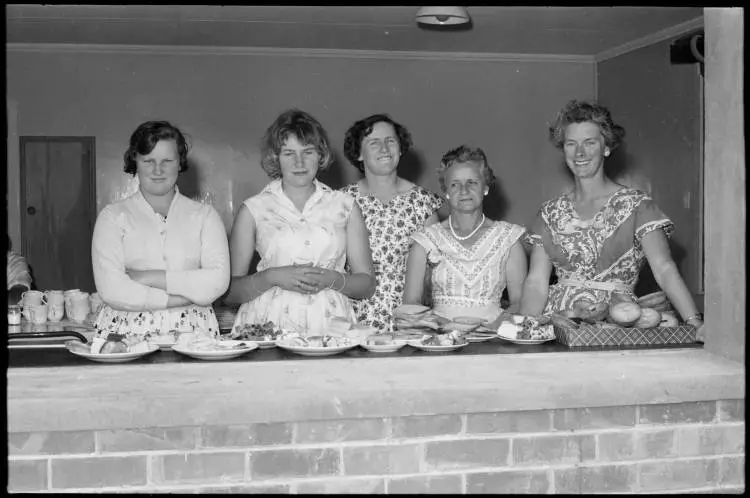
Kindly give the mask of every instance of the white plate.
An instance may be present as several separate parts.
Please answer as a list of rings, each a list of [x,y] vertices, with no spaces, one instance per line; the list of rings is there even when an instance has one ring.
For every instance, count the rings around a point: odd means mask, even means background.
[[[220,343],[228,347],[233,345],[244,344],[245,347],[235,349],[217,350],[204,350],[190,349],[189,347],[178,345],[173,346],[172,350],[184,355],[203,360],[223,360],[236,358],[248,352],[258,348],[258,345],[250,341],[221,340]]]
[[[432,352],[439,352],[454,351],[464,347],[470,343],[466,342],[462,344],[454,345],[423,345],[421,339],[417,341],[410,341],[406,342],[411,346],[425,351]]]
[[[157,345],[160,349],[164,350],[168,350],[172,348],[176,342],[174,339],[162,338],[157,339],[150,339],[148,342],[151,344]]]
[[[556,338],[555,337],[543,339],[518,339],[505,337],[498,334],[497,338],[510,342],[517,344],[528,345],[540,344],[552,341]]]
[[[357,342],[352,342],[347,345],[334,347],[314,347],[293,345],[284,340],[277,340],[276,345],[281,348],[305,356],[325,356],[334,355],[358,346]]]
[[[274,340],[243,340],[242,342],[252,343],[257,345],[259,349],[268,349],[276,347],[276,341]]]
[[[380,345],[365,344],[363,343],[359,345],[368,351],[376,353],[387,353],[394,352],[400,349],[406,345],[406,341],[396,340],[392,344]]]
[[[147,355],[159,350],[159,346],[153,344],[149,344],[149,350],[144,352],[113,353],[107,354],[93,354],[87,351],[89,346],[83,344],[78,341],[68,341],[66,344],[66,348],[73,354],[95,361],[105,363],[121,363],[131,361]]]
[[[477,335],[477,336],[469,334],[465,334],[467,335],[464,335],[465,339],[470,343],[476,343],[485,342],[490,340],[494,337],[490,335]]]

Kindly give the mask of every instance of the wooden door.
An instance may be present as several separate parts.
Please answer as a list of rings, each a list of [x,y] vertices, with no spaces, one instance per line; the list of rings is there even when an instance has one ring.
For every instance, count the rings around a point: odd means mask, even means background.
[[[24,254],[31,268],[35,287],[40,290],[77,288],[89,292],[95,292],[91,260],[91,242],[96,213],[94,149],[95,141],[93,137],[20,137],[21,233]]]

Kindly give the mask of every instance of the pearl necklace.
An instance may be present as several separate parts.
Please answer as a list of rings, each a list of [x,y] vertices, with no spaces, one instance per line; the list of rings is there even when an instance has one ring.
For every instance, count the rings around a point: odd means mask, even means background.
[[[480,222],[469,235],[465,236],[460,236],[456,233],[452,224],[452,218],[453,217],[449,216],[449,226],[452,234],[457,240],[462,241],[466,240],[472,237],[479,229],[484,223],[486,218],[484,214],[482,214],[482,218]]]

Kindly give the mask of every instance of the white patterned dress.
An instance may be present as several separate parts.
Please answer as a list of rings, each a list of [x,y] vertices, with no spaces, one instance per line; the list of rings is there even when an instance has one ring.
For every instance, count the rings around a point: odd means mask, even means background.
[[[258,194],[243,202],[254,218],[256,229],[256,248],[261,258],[257,270],[262,271],[268,268],[311,263],[315,266],[343,272],[346,260],[346,228],[355,200],[349,195],[332,189],[315,179],[316,190],[306,203],[301,212],[283,192],[281,180],[273,180]],[[315,294],[305,294],[276,287],[272,287],[261,295],[243,304],[239,309],[233,327],[237,328],[245,324],[260,324],[270,321],[283,329],[297,331],[304,335],[318,335],[326,331],[331,318],[341,317],[355,323],[355,315],[348,297],[333,289],[325,289]]]
[[[674,231],[674,224],[657,206],[647,194],[637,189],[623,187],[612,194],[605,204],[591,220],[581,220],[576,211],[570,191],[542,204],[533,227],[526,237],[526,243],[543,246],[552,263],[559,280],[599,282],[613,284],[633,290],[646,257],[640,242],[645,235],[654,230],[662,230],[668,238]],[[581,299],[596,302],[610,300],[611,291],[582,287],[560,283],[550,286],[545,312],[558,312],[571,309],[574,302]]]
[[[506,285],[506,265],[508,261],[511,247],[525,232],[524,227],[501,221],[493,221],[490,227],[484,230],[475,242],[468,248],[464,247],[443,224],[434,224],[412,235],[413,239],[425,249],[428,263],[431,268],[432,303],[433,309],[437,314],[450,318],[458,316],[471,316],[492,321],[502,313],[501,298]]]
[[[410,237],[414,232],[423,228],[426,220],[442,206],[444,200],[434,193],[415,185],[409,190],[385,202],[372,195],[363,194],[356,183],[344,187],[342,191],[353,196],[361,209],[368,232],[374,271],[377,283],[375,293],[371,298],[352,300],[357,317],[360,322],[381,330],[391,330],[393,322],[393,310],[402,304],[407,258],[412,241]]]

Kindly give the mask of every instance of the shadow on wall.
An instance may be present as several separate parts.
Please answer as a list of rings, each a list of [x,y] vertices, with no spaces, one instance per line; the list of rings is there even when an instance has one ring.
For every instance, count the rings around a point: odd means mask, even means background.
[[[177,184],[181,194],[191,199],[197,198],[200,194],[199,176],[198,171],[201,165],[191,158],[188,158],[188,169],[180,174],[179,175]]]
[[[351,167],[343,154],[336,150],[332,150],[331,153],[333,157],[332,163],[326,170],[321,172],[317,175],[317,179],[335,190],[336,190],[344,186],[345,182],[344,168]]]

